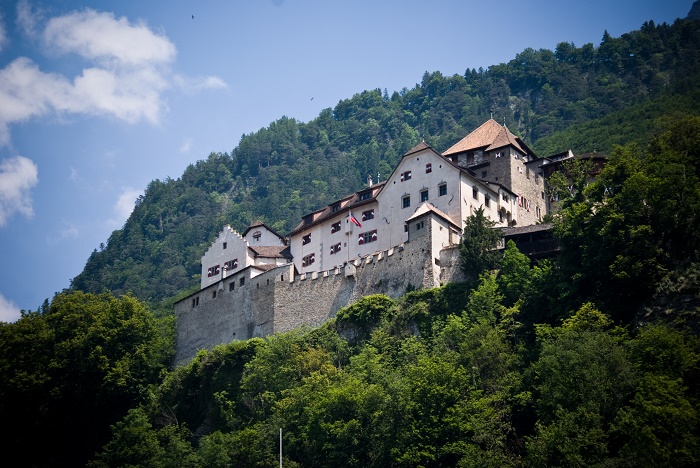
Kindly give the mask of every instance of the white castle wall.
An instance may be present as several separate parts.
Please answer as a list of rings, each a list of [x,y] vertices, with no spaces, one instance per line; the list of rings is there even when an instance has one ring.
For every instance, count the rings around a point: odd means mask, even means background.
[[[432,229],[439,224],[427,223],[428,235],[418,237],[410,242],[351,262],[343,266],[319,272],[308,273],[293,277],[293,265],[283,266],[251,278],[247,277],[244,285],[240,285],[240,274],[203,289],[175,304],[176,328],[176,348],[175,365],[181,365],[193,358],[200,349],[212,349],[216,345],[292,330],[304,325],[315,327],[335,316],[338,310],[367,295],[381,293],[393,298],[401,297],[410,285],[415,288],[435,287],[435,277],[442,282],[461,280],[457,249],[442,250],[438,259],[431,250]],[[234,282],[234,289],[230,290],[230,282]]]

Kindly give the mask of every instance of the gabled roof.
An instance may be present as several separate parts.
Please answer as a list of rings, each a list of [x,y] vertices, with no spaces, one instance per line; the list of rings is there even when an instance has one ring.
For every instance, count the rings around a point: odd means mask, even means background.
[[[515,136],[505,125],[501,125],[493,119],[490,119],[475,130],[444,152],[443,156],[454,154],[481,148],[484,148],[489,151],[510,145],[514,147],[524,154],[533,154],[532,152],[519,137]]]
[[[428,149],[432,150],[437,153],[432,147],[423,141],[422,142],[415,146],[404,154],[403,156],[407,156],[424,150]]]
[[[304,216],[302,220],[289,234],[290,237],[302,231],[327,220],[333,218],[343,215],[355,208],[358,208],[372,202],[376,201],[376,197],[386,183],[386,180],[372,185],[371,187],[365,187],[350,195],[344,197],[331,203],[325,207],[308,214]],[[367,192],[371,192],[370,196],[364,199],[360,199],[360,194],[367,194]],[[333,211],[332,206],[340,204],[339,210]]]
[[[283,236],[279,234],[274,230],[261,221],[260,220],[256,220],[243,232],[242,237],[246,236],[248,232],[255,228],[263,227],[279,238],[285,243],[286,243],[286,241]]]
[[[406,222],[412,221],[428,214],[433,213],[449,222],[459,230],[459,224],[455,223],[453,219],[448,215],[434,206],[430,203],[424,202],[415,210],[414,214],[407,219]]]
[[[249,246],[248,248],[253,254],[257,258],[261,257],[266,258],[291,258],[291,254],[290,250],[288,246]]]

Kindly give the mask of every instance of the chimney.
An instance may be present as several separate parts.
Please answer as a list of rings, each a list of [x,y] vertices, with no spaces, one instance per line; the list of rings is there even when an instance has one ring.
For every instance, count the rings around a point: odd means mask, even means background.
[[[367,180],[369,188],[370,187],[373,185],[372,175],[368,175]]]

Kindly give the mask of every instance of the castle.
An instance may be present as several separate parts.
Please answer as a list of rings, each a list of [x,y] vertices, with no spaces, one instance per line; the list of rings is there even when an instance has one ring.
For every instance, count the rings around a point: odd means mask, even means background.
[[[479,208],[500,228],[531,226],[537,224],[548,211],[543,167],[553,161],[537,157],[522,140],[492,118],[441,154],[424,142],[407,151],[386,181],[374,183],[370,178],[366,187],[307,215],[285,238],[261,222],[256,222],[240,235],[227,225],[203,256],[200,290],[175,304],[176,328],[176,365],[192,358],[199,349],[210,349],[217,344],[290,330],[303,325],[316,326],[335,315],[339,309],[368,294],[382,293],[394,298],[404,294],[408,287],[430,288],[461,279],[458,248],[464,221]]]

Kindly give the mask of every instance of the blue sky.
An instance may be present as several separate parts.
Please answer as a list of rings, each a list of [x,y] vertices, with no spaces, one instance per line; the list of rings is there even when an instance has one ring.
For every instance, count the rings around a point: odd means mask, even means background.
[[[157,1],[1,0],[0,5],[0,321],[16,321],[20,309],[36,310],[45,299],[70,286],[70,280],[82,271],[89,254],[124,224],[137,198],[152,179],[179,178],[188,164],[207,157],[210,152],[231,152],[244,134],[254,132],[285,115],[306,122],[362,90],[381,88],[390,92],[413,87],[427,70],[451,75],[508,61],[527,47],[552,49],[560,42],[599,44],[605,30],[615,37],[640,27],[644,21],[669,22],[687,15],[693,0],[591,0],[584,2],[549,1],[397,0],[241,0]]]

